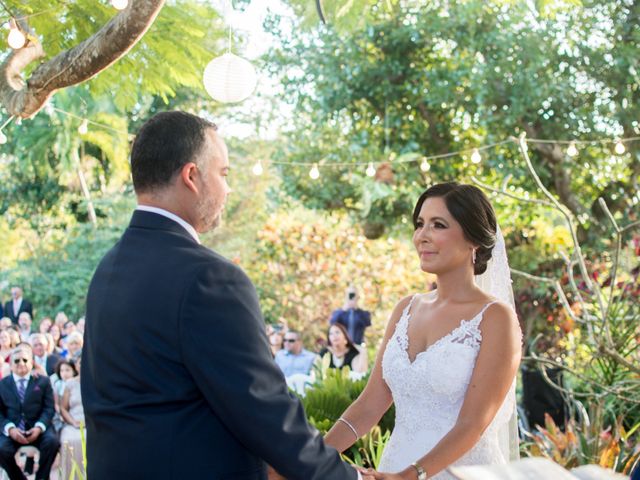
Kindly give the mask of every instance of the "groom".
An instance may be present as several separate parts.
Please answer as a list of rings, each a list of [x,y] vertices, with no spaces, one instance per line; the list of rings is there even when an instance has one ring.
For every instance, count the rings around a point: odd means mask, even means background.
[[[288,479],[321,480],[352,480],[360,477],[352,467],[342,462],[336,450],[325,446],[318,432],[308,425],[300,402],[289,393],[282,375],[271,355],[254,286],[240,268],[200,244],[199,235],[217,226],[230,188],[225,180],[229,172],[227,149],[214,124],[188,113],[174,111],[157,114],[141,127],[132,147],[131,168],[138,207],[120,240],[101,260],[88,291],[82,378],[82,394],[87,423],[87,473],[90,480],[203,478],[225,480],[267,480],[267,462]]]

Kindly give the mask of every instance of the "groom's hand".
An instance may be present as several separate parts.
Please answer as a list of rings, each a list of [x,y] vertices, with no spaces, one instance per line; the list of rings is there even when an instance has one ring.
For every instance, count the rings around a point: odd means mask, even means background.
[[[268,480],[286,480],[285,477],[281,476],[278,472],[276,472],[274,468],[269,465],[267,465]]]
[[[406,477],[398,473],[397,474],[391,473],[378,472],[371,468],[367,468],[357,467],[358,471],[362,474],[363,480],[406,480]]]

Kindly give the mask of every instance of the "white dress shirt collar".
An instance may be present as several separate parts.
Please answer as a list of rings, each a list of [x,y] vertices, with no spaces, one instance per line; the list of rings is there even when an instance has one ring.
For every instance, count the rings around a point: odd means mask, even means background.
[[[12,303],[14,314],[14,315],[18,315],[19,310],[20,310],[23,299],[21,297],[17,299],[13,299],[13,305]]]
[[[194,227],[184,220],[178,216],[168,211],[161,208],[144,205],[138,205],[136,210],[144,211],[158,214],[170,219],[176,222],[184,228],[194,239],[199,245],[200,243],[199,236]]]
[[[31,377],[31,373],[28,373],[26,376],[22,377],[19,376],[14,373],[12,373],[12,375],[14,382],[18,385],[19,380],[24,379],[28,381],[25,384],[25,388],[27,384],[28,384]]]

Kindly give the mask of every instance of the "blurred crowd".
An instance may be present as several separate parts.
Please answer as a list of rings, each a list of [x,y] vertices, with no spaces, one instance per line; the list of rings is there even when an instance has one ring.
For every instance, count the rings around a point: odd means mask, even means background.
[[[23,473],[35,473],[36,478],[48,478],[50,469],[59,467],[62,471],[62,478],[68,478],[75,462],[78,474],[84,474],[80,428],[83,428],[84,420],[80,389],[81,356],[83,344],[84,318],[73,321],[62,312],[58,312],[53,318],[43,317],[34,323],[32,303],[24,297],[22,288],[14,285],[11,289],[11,298],[0,307],[0,425],[3,429],[0,438],[0,464],[7,473],[10,479],[23,478]],[[36,449],[22,449],[23,455],[16,455],[24,446]]]
[[[304,349],[304,339],[301,332],[288,328],[286,324],[267,325],[267,334],[275,361],[282,371],[290,388],[303,395],[304,390],[315,381],[317,371],[324,369],[349,369],[349,375],[355,379],[362,378],[368,371],[368,356],[364,338],[365,329],[371,325],[371,313],[358,307],[358,291],[351,285],[345,293],[345,301],[342,307],[334,311],[329,320],[325,338],[316,343],[319,347],[316,352]]]

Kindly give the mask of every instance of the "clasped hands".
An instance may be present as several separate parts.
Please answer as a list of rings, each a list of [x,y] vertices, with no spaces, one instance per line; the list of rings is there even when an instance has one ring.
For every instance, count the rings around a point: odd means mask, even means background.
[[[357,467],[356,468],[361,474],[363,480],[407,480],[407,478],[399,473],[391,473],[379,472],[371,468]]]
[[[407,478],[399,474],[378,472],[373,469],[369,468],[360,467],[356,466],[356,470],[359,471],[362,477],[362,480],[407,480]],[[268,471],[268,480],[287,480],[276,472],[273,468],[269,466]]]
[[[8,432],[11,439],[23,445],[31,444],[31,443],[35,442],[42,432],[42,429],[39,427],[34,427],[26,431],[22,431],[16,427],[11,427]]]

